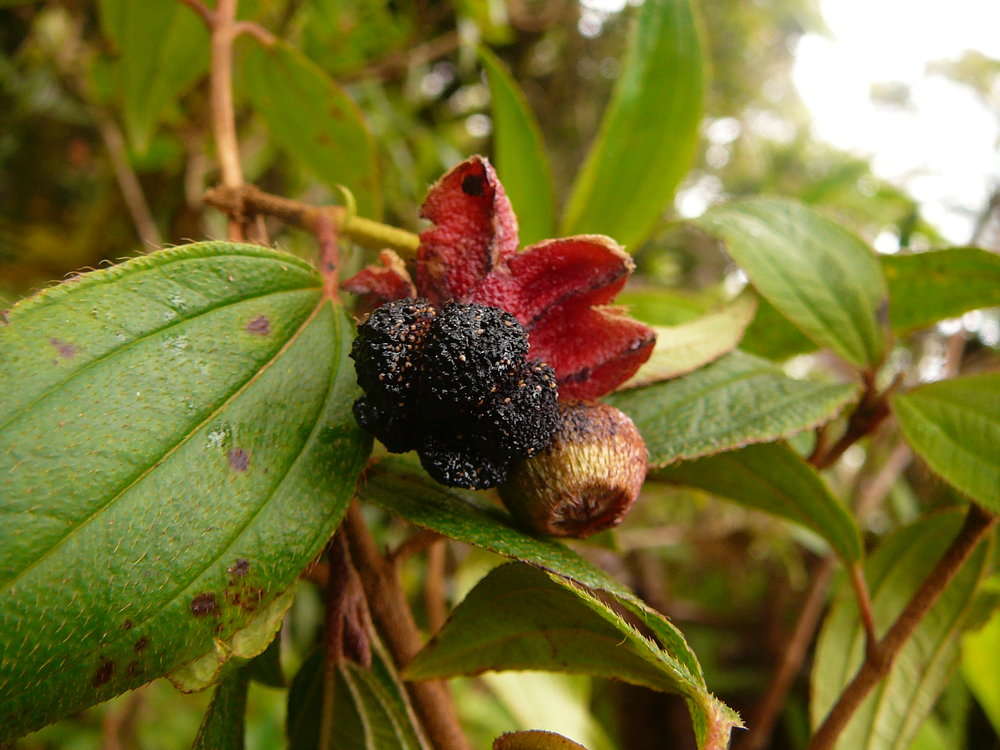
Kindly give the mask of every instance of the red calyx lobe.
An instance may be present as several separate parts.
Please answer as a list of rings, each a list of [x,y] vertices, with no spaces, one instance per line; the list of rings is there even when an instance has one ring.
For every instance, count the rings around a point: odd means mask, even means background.
[[[435,225],[422,233],[416,260],[416,291],[436,303],[452,300],[496,306],[513,314],[529,334],[530,357],[549,363],[555,370],[561,398],[594,399],[609,392],[626,380],[648,359],[656,338],[651,328],[606,306],[623,287],[635,264],[615,241],[602,235],[584,235],[544,241],[517,252],[517,224],[511,205],[490,163],[482,156],[474,156],[453,168],[430,189],[421,213]],[[373,291],[372,285],[362,278],[363,271],[344,285],[353,291]]]

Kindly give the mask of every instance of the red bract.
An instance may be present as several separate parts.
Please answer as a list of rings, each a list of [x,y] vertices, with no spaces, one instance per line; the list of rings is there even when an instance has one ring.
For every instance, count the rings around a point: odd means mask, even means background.
[[[584,235],[544,241],[517,252],[517,224],[512,207],[489,161],[476,155],[452,169],[430,189],[421,213],[435,225],[422,233],[416,260],[416,292],[437,306],[449,300],[484,304],[504,309],[516,317],[529,334],[530,356],[549,363],[555,370],[562,399],[594,399],[609,392],[630,377],[650,355],[656,338],[652,329],[607,305],[622,288],[635,264],[614,240],[601,235]],[[382,251],[380,268],[368,267],[344,283],[346,289],[385,301],[408,295],[413,286],[400,258],[390,251]]]

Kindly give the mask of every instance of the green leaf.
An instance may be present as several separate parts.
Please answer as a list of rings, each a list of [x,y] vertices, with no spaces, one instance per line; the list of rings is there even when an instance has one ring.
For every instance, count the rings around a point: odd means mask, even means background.
[[[629,286],[615,298],[615,304],[626,308],[630,316],[653,325],[674,326],[691,321],[708,312],[713,305],[699,295],[673,288],[640,285],[630,282]]]
[[[707,314],[693,321],[675,326],[653,326],[657,336],[655,347],[650,357],[630,379],[619,388],[620,390],[641,387],[688,373],[718,358],[734,349],[739,342],[745,329],[753,317],[756,306],[756,297],[751,294],[744,294],[718,310]]]
[[[848,562],[860,559],[862,555],[860,532],[851,514],[830,492],[820,475],[785,443],[766,443],[690,462],[683,462],[656,472],[654,478],[700,488],[736,502],[785,518],[811,529],[824,538],[842,559]]]
[[[599,588],[624,596],[630,595],[626,588],[563,544],[552,539],[534,537],[517,528],[509,515],[498,507],[484,503],[483,493],[445,487],[434,481],[414,462],[406,458],[387,458],[370,468],[359,491],[359,498],[372,502],[416,525],[433,530],[454,539],[561,574],[592,588]]]
[[[978,583],[988,568],[988,544],[980,544],[917,627],[896,658],[891,671],[866,698],[839,737],[836,747],[843,750],[907,748],[944,688],[959,658],[959,636],[969,622]],[[963,515],[960,511],[948,511],[927,517],[890,535],[866,562],[865,574],[872,597],[873,614],[878,634],[884,634],[934,567],[962,525]],[[843,585],[820,634],[811,678],[812,690],[811,715],[813,727],[818,726],[863,661],[865,636],[857,614],[856,601],[848,585]]]
[[[881,361],[885,350],[885,339],[876,313],[885,302],[887,293],[879,262],[872,251],[857,237],[839,225],[802,204],[787,199],[757,198],[725,204],[710,210],[695,222],[707,231],[723,239],[730,254],[747,274],[757,290],[780,312],[820,346],[828,346],[845,359],[860,367],[874,367]]]
[[[216,688],[193,745],[193,750],[243,750],[244,744],[246,704],[250,679],[244,667],[233,671],[221,680]]]
[[[802,333],[769,303],[766,299],[759,298],[757,310],[753,320],[746,330],[740,344],[741,349],[749,353],[769,359],[781,361],[796,355],[811,352],[817,350],[817,345]]]
[[[279,688],[287,686],[281,663],[281,636],[279,632],[272,640],[265,650],[253,659],[246,667],[250,678],[267,686]]]
[[[192,10],[176,0],[101,0],[100,5],[102,29],[120,51],[121,80],[125,126],[135,150],[146,152],[155,128],[177,101],[208,69],[210,44],[208,32],[203,22]]]
[[[562,225],[562,234],[591,233],[608,234],[633,251],[650,233],[670,203],[675,190],[693,163],[701,119],[704,78],[702,44],[690,0],[647,0],[636,13],[622,70],[596,139],[575,182]]]
[[[587,750],[584,746],[554,732],[539,730],[529,730],[527,731],[511,732],[498,737],[493,744],[493,750]]]
[[[966,682],[993,725],[996,732],[1000,735],[1000,680],[996,679],[1000,671],[1000,610],[998,610],[986,625],[979,630],[965,634],[962,643],[962,671]]]
[[[290,587],[339,523],[370,448],[370,439],[357,428],[350,409],[357,390],[348,352],[354,331],[342,309],[321,297],[321,280],[308,264],[290,255],[257,246],[212,241],[164,250],[68,281],[14,306],[0,330],[0,681],[0,738],[16,736],[197,660],[204,673],[228,653],[249,657],[265,648],[290,600]]]
[[[1000,305],[1000,255],[973,247],[960,247],[931,252],[904,255],[882,256],[881,261],[890,296],[889,316],[893,331],[904,332],[926,326],[939,320],[954,317],[974,309]]]
[[[990,373],[942,381],[919,387],[907,393],[895,395],[891,400],[893,410],[907,441],[935,472],[963,492],[994,512],[1000,512],[1000,463],[997,459],[1000,442],[1000,373]]]
[[[540,129],[523,93],[501,60],[488,49],[480,47],[479,54],[487,75],[491,94],[495,163],[498,175],[513,206],[519,226],[521,245],[528,245],[553,236],[555,232],[555,215],[552,174]]]
[[[389,657],[377,639],[372,640],[372,664],[370,670],[350,661],[335,667],[332,683],[333,709],[329,750],[423,750],[428,746],[423,739],[407,696]],[[296,750],[309,750],[320,747],[324,692],[324,651],[316,651],[303,665],[293,681],[289,692],[286,730],[290,746]]]
[[[523,564],[511,563],[492,570],[465,598],[442,629],[410,663],[404,673],[408,679],[428,679],[477,674],[490,670],[542,670],[580,673],[616,679],[684,696],[688,701],[700,748],[726,748],[731,727],[740,725],[738,717],[708,692],[701,671],[678,631],[662,616],[631,601],[619,601],[618,611],[587,590],[559,576]]]
[[[264,119],[275,142],[317,178],[333,189],[342,184],[353,192],[361,215],[377,219],[381,217],[382,199],[375,143],[358,106],[324,71],[291,46],[280,41],[267,48],[250,39],[242,48],[241,90]]]
[[[829,421],[859,394],[857,385],[788,379],[774,363],[735,350],[700,370],[668,382],[615,393],[604,400],[631,416],[647,443],[650,466],[656,467],[733,450],[749,444],[778,440]]]

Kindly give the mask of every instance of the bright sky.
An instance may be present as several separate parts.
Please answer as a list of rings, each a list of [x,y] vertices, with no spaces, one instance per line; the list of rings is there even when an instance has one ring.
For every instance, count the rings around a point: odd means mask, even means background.
[[[983,208],[990,190],[1000,183],[1000,113],[992,112],[970,89],[926,72],[929,61],[958,59],[968,49],[1000,60],[1000,0],[949,0],[945,3],[926,0],[822,0],[821,5],[831,36],[805,35],[797,47],[793,80],[811,112],[817,136],[836,146],[871,158],[875,174],[905,188],[921,205],[924,215],[953,243],[968,242],[976,214]],[[902,83],[910,89],[910,101],[902,106],[876,103],[870,98],[873,84]]]

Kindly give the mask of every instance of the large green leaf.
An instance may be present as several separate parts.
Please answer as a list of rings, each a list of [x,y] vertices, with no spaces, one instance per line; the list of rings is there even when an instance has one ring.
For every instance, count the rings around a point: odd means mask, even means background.
[[[652,326],[656,332],[656,344],[651,356],[630,379],[620,386],[621,390],[645,386],[690,372],[716,359],[734,349],[739,342],[745,329],[752,319],[756,308],[756,297],[751,294],[744,294],[719,309],[690,322],[674,326]]]
[[[555,234],[555,214],[551,168],[539,126],[521,90],[501,60],[486,48],[480,48],[480,56],[489,82],[492,107],[495,166],[517,216],[521,243],[527,245],[551,237]]]
[[[209,36],[204,23],[192,10],[176,0],[100,0],[101,27],[118,49],[125,125],[132,142],[138,151],[145,152],[156,126],[181,95],[207,71],[209,58]]]
[[[427,746],[423,739],[405,691],[385,650],[375,639],[372,643],[372,663],[369,669],[349,661],[336,666],[332,675],[333,711],[328,748],[332,750],[424,750]],[[286,731],[291,747],[297,750],[308,750],[322,746],[320,741],[324,696],[324,651],[316,651],[300,668],[289,691]]]
[[[959,635],[969,622],[979,581],[988,568],[988,544],[981,544],[947,587],[898,654],[891,670],[862,703],[839,737],[836,747],[845,750],[885,750],[908,747],[946,684],[959,658]],[[865,575],[870,589],[876,630],[881,636],[888,629],[943,554],[962,524],[963,514],[954,510],[929,516],[887,538],[865,564]],[[813,726],[818,726],[863,661],[865,639],[851,587],[844,585],[820,633],[811,679],[812,685],[811,715]]]
[[[698,225],[723,239],[729,252],[747,274],[758,291],[784,316],[820,345],[829,347],[850,362],[861,367],[873,367],[881,361],[885,350],[885,338],[876,313],[885,304],[887,293],[880,265],[873,252],[857,237],[839,225],[800,203],[786,199],[756,198],[725,204],[712,209],[695,221]]]
[[[718,750],[727,747],[730,730],[740,719],[708,692],[699,667],[678,633],[661,615],[631,602],[621,601],[619,611],[589,591],[559,576],[520,563],[510,563],[493,570],[465,598],[442,629],[410,663],[404,673],[410,679],[442,678],[491,670],[542,670],[581,673],[616,679],[687,697],[700,748]]]
[[[671,381],[612,394],[605,400],[630,415],[647,443],[650,465],[654,467],[729,451],[753,443],[768,442],[787,437],[830,420],[858,394],[858,387],[854,385],[790,379],[772,363],[736,350],[699,370]]]
[[[341,308],[322,299],[318,274],[293,256],[256,246],[209,242],[168,249],[63,283],[13,307],[0,331],[0,692],[0,736],[17,735],[140,684],[193,660],[185,685],[212,671],[229,651],[246,658],[267,646],[289,597],[284,593],[329,537],[343,513],[371,444],[350,414],[357,387],[348,355],[353,330]]]
[[[240,45],[242,66],[241,90],[266,122],[272,138],[302,166],[330,187],[344,185],[353,192],[361,215],[377,219],[381,216],[382,204],[376,146],[360,110],[351,98],[320,68],[291,46],[280,41],[266,48],[252,39]]]
[[[564,545],[552,539],[534,537],[517,528],[508,514],[497,506],[485,503],[483,493],[445,487],[434,481],[414,462],[406,458],[386,458],[366,472],[365,481],[358,491],[361,499],[373,502],[419,526],[433,530],[451,538],[558,573],[591,587],[607,590],[623,596],[630,595],[627,589]]]
[[[245,746],[244,740],[246,704],[250,678],[245,667],[234,670],[223,678],[216,687],[210,704],[197,734],[192,750],[243,750]]]
[[[647,237],[670,203],[675,190],[693,162],[701,119],[704,82],[702,45],[690,0],[646,0],[635,16],[626,57],[598,135],[575,182],[562,224],[563,234],[598,233],[610,235],[632,250]]]
[[[1000,512],[1000,422],[1000,372],[940,381],[892,397],[892,407],[905,437],[917,453],[943,478],[994,512]]]
[[[739,345],[743,351],[773,360],[784,360],[796,355],[811,352],[817,349],[817,345],[792,324],[765,299],[759,299],[756,313],[753,320],[747,328]]]
[[[889,317],[894,331],[903,332],[929,325],[939,320],[957,316],[974,309],[1000,305],[1000,255],[977,248],[961,247],[917,254],[882,256],[881,261],[890,296]]]
[[[844,561],[853,561],[861,558],[862,550],[860,532],[851,514],[831,493],[818,473],[785,443],[766,443],[689,462],[683,462],[655,472],[655,478],[700,488],[742,504],[777,515],[808,527],[823,537]]]

